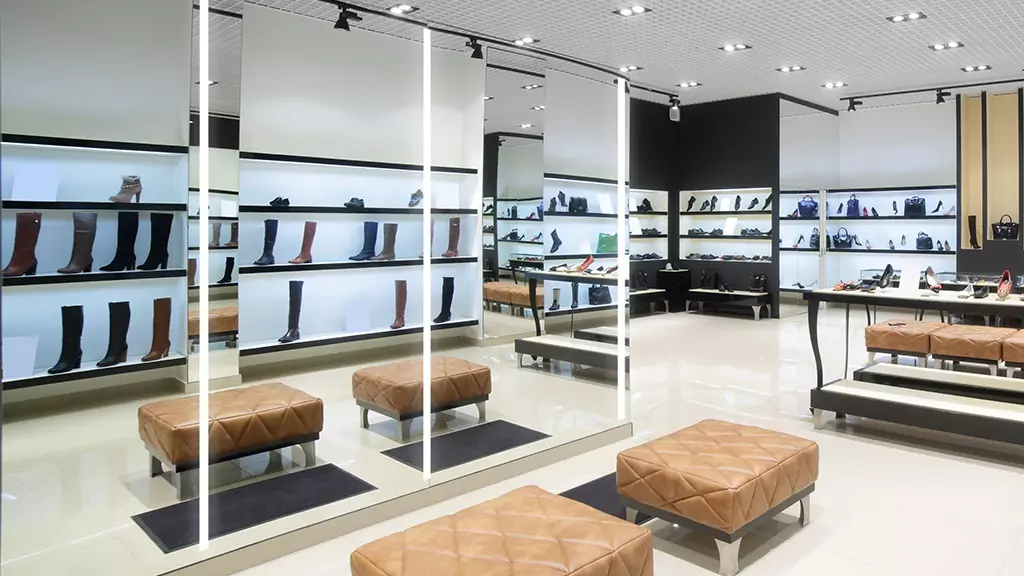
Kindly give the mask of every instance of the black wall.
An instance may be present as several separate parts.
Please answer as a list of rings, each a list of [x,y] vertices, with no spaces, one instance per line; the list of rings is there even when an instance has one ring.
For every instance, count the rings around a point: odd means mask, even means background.
[[[630,176],[630,187],[640,189],[675,191],[677,187],[676,165],[675,158],[679,143],[679,135],[678,124],[668,120],[668,106],[644,100],[631,99],[630,110]]]

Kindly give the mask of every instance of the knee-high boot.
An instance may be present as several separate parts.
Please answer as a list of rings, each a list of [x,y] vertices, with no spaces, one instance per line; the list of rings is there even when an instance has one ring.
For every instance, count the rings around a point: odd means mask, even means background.
[[[451,310],[454,294],[454,277],[443,277],[441,310],[438,316],[433,319],[433,323],[442,323],[451,320]]]
[[[289,302],[288,329],[285,335],[279,338],[279,342],[284,343],[292,342],[300,338],[299,325],[299,321],[301,310],[303,281],[293,280],[289,282]]]

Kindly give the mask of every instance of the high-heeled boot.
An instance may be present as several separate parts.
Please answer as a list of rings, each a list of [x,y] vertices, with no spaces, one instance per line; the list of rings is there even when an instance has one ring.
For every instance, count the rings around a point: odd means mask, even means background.
[[[969,238],[970,244],[973,249],[979,249],[981,248],[977,241],[977,215],[969,215],[968,218]]]
[[[139,224],[139,213],[134,211],[118,212],[118,222],[117,241],[114,259],[107,265],[100,267],[100,271],[115,272],[127,270],[134,270],[136,261],[135,254],[135,245]]]
[[[578,304],[579,286],[577,282],[573,282],[571,285],[572,301],[571,305],[571,309],[575,309],[578,308]]]
[[[130,175],[122,176],[122,182],[121,187],[117,194],[110,197],[110,200],[119,203],[130,203],[134,197],[135,203],[139,203],[141,200],[142,185],[140,176]]]
[[[460,236],[460,218],[449,218],[449,238],[447,251],[442,254],[443,257],[449,258],[458,256],[458,248]]]
[[[197,262],[196,258],[188,258],[187,270],[188,286],[194,286],[196,282]]]
[[[303,238],[300,253],[288,263],[295,264],[312,263],[311,247],[315,236],[317,226],[317,222],[305,222]]]
[[[394,321],[390,326],[391,329],[399,329],[405,327],[405,315],[407,299],[407,280],[395,280],[395,317]]]
[[[451,310],[454,294],[454,277],[443,277],[442,288],[442,295],[441,310],[438,316],[433,319],[433,323],[442,323],[451,320]]]
[[[220,247],[220,240],[222,224],[221,222],[211,222],[212,230],[212,238],[209,247]]]
[[[395,247],[398,225],[397,223],[386,223],[383,225],[384,239],[382,251],[368,260],[374,261],[396,260]]]
[[[151,241],[148,255],[144,263],[138,266],[138,270],[146,270],[167,269],[169,253],[168,247],[174,215],[173,213],[150,213],[150,222]]]
[[[235,257],[227,257],[225,264],[225,271],[223,277],[217,281],[217,284],[226,284],[232,282],[232,278],[235,261]]]
[[[29,212],[27,213],[18,213],[16,217],[16,223],[14,247],[10,261],[2,272],[2,277],[15,277],[25,275],[32,276],[36,274],[37,262],[35,251],[38,240],[41,224],[41,212]]]
[[[238,222],[231,222],[231,239],[224,245],[227,247],[238,247]]]
[[[149,352],[141,358],[142,363],[164,358],[169,355],[170,345],[170,334],[171,298],[161,298],[153,300],[153,335],[151,348]]]
[[[69,262],[65,267],[58,269],[58,273],[65,274],[72,274],[92,271],[93,260],[92,253],[96,233],[97,213],[83,213],[75,212],[73,216],[74,235],[72,252]]]
[[[302,293],[303,281],[293,280],[289,282],[289,302],[288,331],[278,341],[282,343],[288,343],[300,339],[299,324],[299,320],[301,311]]]
[[[57,374],[80,368],[82,355],[81,341],[84,323],[83,306],[63,306],[61,310],[62,324],[62,346],[60,356],[56,364],[48,370],[48,374]]]
[[[556,311],[560,309],[559,301],[560,295],[560,288],[553,288],[553,302],[548,310],[551,311]]]
[[[265,232],[264,235],[264,243],[263,252],[260,258],[254,262],[254,265],[261,266],[273,265],[275,262],[273,252],[276,241],[278,226],[278,220],[274,219],[268,219],[264,221]]]
[[[97,367],[106,367],[125,362],[127,358],[127,337],[130,321],[130,302],[108,302],[109,314],[109,335],[108,348],[104,358],[97,363]]]
[[[366,261],[373,257],[377,238],[378,222],[365,221],[364,224],[364,232],[363,247],[359,253],[349,258],[349,260],[356,261]]]

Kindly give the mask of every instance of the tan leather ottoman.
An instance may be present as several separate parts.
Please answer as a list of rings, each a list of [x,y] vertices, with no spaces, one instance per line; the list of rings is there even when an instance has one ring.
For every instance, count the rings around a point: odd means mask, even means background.
[[[865,329],[865,342],[870,361],[874,361],[874,353],[884,353],[891,354],[895,357],[901,354],[922,357],[926,357],[930,352],[930,335],[937,330],[947,328],[947,324],[940,322],[931,322],[897,321],[877,322]]]
[[[211,342],[224,342],[228,348],[235,348],[237,344],[238,320],[238,306],[225,306],[210,309],[209,316],[209,332]],[[196,352],[198,344],[199,322],[199,310],[190,310],[188,317],[188,334],[190,341],[191,352]]]
[[[741,539],[745,534],[799,501],[801,508],[801,523],[806,526],[810,519],[809,497],[818,476],[818,445],[813,441],[756,427],[715,420],[705,420],[694,425],[619,453],[616,471],[618,491],[627,508],[627,518],[635,519],[637,511],[711,535],[716,539],[720,555],[720,574],[730,576],[738,572],[738,558]]]
[[[1003,347],[1002,341],[1018,332],[1014,329],[960,324],[947,327],[931,334],[931,350],[933,358],[946,362],[956,363],[961,361],[988,364],[993,375],[997,373],[998,363],[1002,356]]]
[[[352,576],[653,576],[653,538],[650,531],[575,501],[545,491],[535,486],[525,486],[492,500],[385,537],[359,547],[349,556]]]
[[[412,419],[423,416],[423,405],[422,356],[407,360],[363,368],[355,372],[352,377],[353,396],[361,410],[362,428],[369,428],[368,414],[371,410],[399,421],[402,441],[409,441]],[[431,356],[431,413],[440,412],[471,404],[477,405],[480,421],[486,421],[485,403],[491,390],[491,375],[488,367],[457,358],[442,356]]]
[[[501,282],[488,282],[483,284],[483,298],[485,301],[505,305],[510,304],[509,291],[509,284]]]
[[[1024,367],[1024,331],[1018,331],[1001,341],[1002,351],[1002,357],[1007,367],[1012,367],[1017,368]],[[1008,369],[1007,376],[1013,378],[1013,371]]]
[[[528,286],[516,285],[510,288],[509,292],[511,304],[515,306],[526,308],[530,308],[529,290]],[[539,289],[536,296],[538,309],[543,309],[544,305],[544,293]]]
[[[315,443],[323,427],[323,403],[320,399],[281,383],[269,383],[221,391],[209,396],[210,463],[220,462],[300,444],[305,454],[305,465],[315,465]],[[138,413],[139,434],[151,455],[151,477],[159,476],[165,463],[172,471],[171,481],[177,487],[179,500],[187,497],[197,489],[199,448],[198,395],[153,402],[140,407]]]

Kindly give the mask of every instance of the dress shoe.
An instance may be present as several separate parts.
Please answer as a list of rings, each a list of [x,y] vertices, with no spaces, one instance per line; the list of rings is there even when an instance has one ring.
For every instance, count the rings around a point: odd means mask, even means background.
[[[484,209],[483,214],[488,215],[493,215],[494,213],[494,206],[495,205],[491,204]]]
[[[889,249],[891,250],[895,250],[895,246],[892,240],[889,240]]]
[[[801,234],[797,240],[793,245],[792,247],[797,249],[804,240],[804,235]]]
[[[737,194],[734,204],[734,211],[739,211],[741,206],[741,196]]]
[[[901,240],[901,246],[906,246],[906,236],[904,235],[902,235]]]
[[[838,209],[837,214],[837,215],[841,215],[843,214],[843,210],[844,204],[845,203],[841,202]]]
[[[799,212],[797,208],[794,212],[789,215],[789,218],[799,218]]]
[[[711,206],[711,204],[709,200],[705,200],[702,204],[699,211],[703,211],[707,209]]]
[[[552,196],[547,212],[552,213],[556,212],[557,204],[557,198],[553,197]]]
[[[712,196],[710,207],[710,211],[712,211],[713,212],[716,207],[718,200],[717,196]]]
[[[344,203],[344,207],[352,209],[359,208],[364,208],[365,206],[364,202],[361,198],[352,197],[349,201]]]
[[[855,245],[859,246],[863,246],[859,240],[858,236],[853,234],[852,239]]]
[[[290,200],[287,198],[283,198],[279,196],[269,202],[272,207],[286,207],[290,206]]]
[[[410,199],[408,203],[408,207],[418,207],[424,197],[422,190],[418,189],[413,193],[411,194]]]
[[[695,196],[691,196],[688,202],[686,211],[689,212],[692,208],[692,207],[696,200]],[[703,206],[701,209],[703,210]]]
[[[936,294],[940,292],[942,288],[941,284],[937,280],[933,269],[930,265],[925,272],[925,277],[926,283],[928,287],[932,292]]]
[[[973,294],[975,290],[973,283],[969,281],[967,286],[965,289],[958,293],[957,297],[961,299],[965,299],[970,298]]]
[[[763,207],[762,209],[766,211],[769,210],[772,201],[772,197],[773,196],[769,195],[764,202]]]
[[[756,208],[760,201],[758,198],[754,198],[749,205],[747,209],[748,210],[752,210]]]
[[[868,217],[868,209],[865,207],[862,212],[862,217]]]
[[[565,198],[566,198],[564,192],[560,191],[559,191],[557,195],[560,204],[563,208],[567,208],[567,204]]]
[[[978,299],[984,299],[989,295],[988,288],[984,286],[979,286],[974,289],[973,298]]]
[[[945,251],[947,252],[951,252],[951,248],[947,240],[946,242],[944,242]]]
[[[654,211],[653,207],[649,199],[645,198],[641,203],[638,208],[638,210],[645,213],[649,213]]]
[[[940,200],[935,208],[931,213],[931,214],[935,214],[939,212],[941,210],[943,206],[943,202]]]

